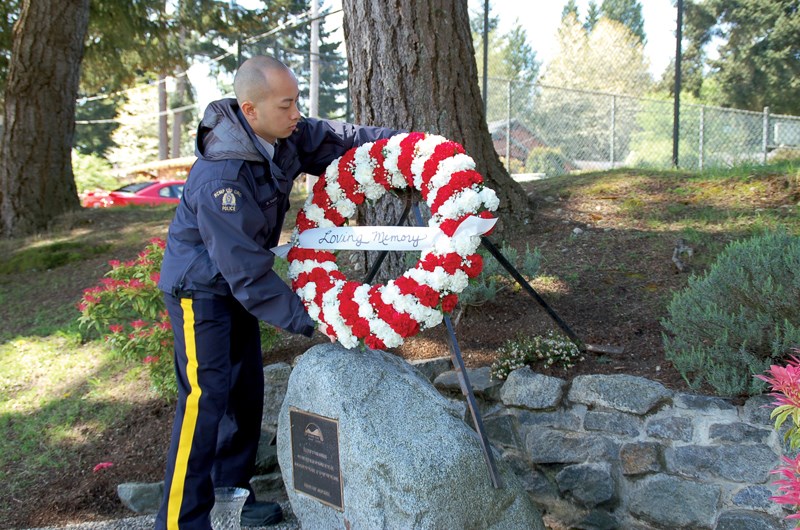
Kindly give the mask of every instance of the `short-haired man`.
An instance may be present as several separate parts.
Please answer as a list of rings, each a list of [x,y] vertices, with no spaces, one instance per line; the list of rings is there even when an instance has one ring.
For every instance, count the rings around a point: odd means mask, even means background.
[[[272,269],[274,257],[270,249],[278,243],[294,178],[303,172],[317,175],[350,148],[394,134],[394,130],[303,117],[297,107],[299,95],[297,79],[288,67],[274,58],[258,56],[243,62],[234,79],[235,98],[212,102],[206,110],[197,132],[197,157],[169,230],[159,285],[164,294],[174,333],[178,402],[166,467],[164,499],[156,521],[156,529],[210,530],[209,515],[214,503],[214,487],[239,487],[251,490],[241,516],[243,526],[263,526],[283,520],[280,505],[270,502],[256,502],[249,481],[253,476],[263,408],[263,367],[258,320],[262,320],[293,333],[311,336],[315,326],[300,300]]]

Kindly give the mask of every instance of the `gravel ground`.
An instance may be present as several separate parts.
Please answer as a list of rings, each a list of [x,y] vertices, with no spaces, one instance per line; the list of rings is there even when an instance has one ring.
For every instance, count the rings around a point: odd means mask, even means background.
[[[59,527],[50,527],[34,529],[29,530],[152,530],[155,520],[155,515],[147,515],[110,521],[84,523]],[[276,525],[272,525],[267,527],[242,527],[242,530],[299,530],[300,526],[298,521],[292,511],[289,501],[281,503],[285,518],[284,521]]]

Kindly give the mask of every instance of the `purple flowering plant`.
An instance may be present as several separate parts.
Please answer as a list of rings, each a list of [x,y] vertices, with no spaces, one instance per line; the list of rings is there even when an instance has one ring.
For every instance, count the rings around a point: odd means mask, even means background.
[[[784,441],[788,443],[790,450],[794,451],[800,447],[800,358],[791,355],[786,366],[772,365],[767,371],[767,375],[756,375],[756,377],[768,383],[771,387],[771,395],[776,400],[771,404],[775,407],[771,413],[771,417],[774,421],[774,427],[777,432],[791,419],[790,423],[784,434]],[[796,527],[800,527],[800,453],[794,457],[782,456],[782,464],[771,472],[781,477],[774,482],[778,486],[779,494],[770,498],[775,502],[791,508],[793,513],[786,518],[798,521]]]

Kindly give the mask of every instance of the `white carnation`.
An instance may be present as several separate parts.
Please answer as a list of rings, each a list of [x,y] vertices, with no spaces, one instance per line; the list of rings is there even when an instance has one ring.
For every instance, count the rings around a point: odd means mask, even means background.
[[[469,213],[473,213],[477,211],[482,203],[481,198],[477,190],[473,187],[462,190],[446,200],[440,207],[437,214],[444,218],[455,219]]]
[[[316,268],[320,268],[329,273],[339,268],[336,263],[332,261],[319,262],[315,260],[294,260],[289,265],[288,273],[290,278],[295,279],[302,273],[309,273]]]
[[[451,240],[453,247],[453,251],[464,257],[474,254],[481,242],[480,236],[469,236],[467,237],[458,237]]]
[[[385,322],[381,320],[371,320],[370,326],[373,333],[389,348],[398,346],[403,343],[403,338],[397,333]]]
[[[356,212],[357,208],[356,204],[350,200],[343,196],[342,198],[336,202],[332,204],[332,207],[336,209],[340,215],[348,219],[354,216]]]
[[[388,141],[385,148],[385,158],[384,167],[387,171],[391,187],[402,189],[407,187],[407,183],[398,166],[399,158],[401,151],[400,143],[409,135],[402,133],[391,137]]]
[[[363,318],[370,320],[375,314],[373,309],[369,302],[369,297],[370,285],[364,284],[356,288],[353,295],[353,299],[358,305],[358,315]]]
[[[318,323],[322,323],[319,317],[320,315],[320,308],[315,304],[310,304],[310,305],[307,309],[307,311],[309,315],[312,319]]]
[[[489,211],[494,211],[498,208],[499,204],[499,199],[496,194],[494,190],[484,187],[480,192],[480,197],[481,201],[484,205]]]
[[[331,198],[331,200],[335,200],[333,196],[335,195],[338,200],[338,194],[341,193],[341,189],[338,184],[339,176],[338,164],[341,159],[341,156],[329,164],[325,172],[325,190]]]
[[[469,279],[466,273],[459,269],[454,272],[454,274],[449,277],[449,290],[454,293],[459,293],[467,287]]]
[[[307,202],[304,207],[304,209],[307,218],[311,221],[316,223],[317,225],[322,226],[322,223],[326,220],[324,216],[325,213],[323,209],[316,205],[309,202]]]

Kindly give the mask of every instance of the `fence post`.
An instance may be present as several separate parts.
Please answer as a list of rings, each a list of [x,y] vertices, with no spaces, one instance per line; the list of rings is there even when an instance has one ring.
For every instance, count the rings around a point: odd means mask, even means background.
[[[615,165],[615,139],[616,117],[616,95],[612,95],[611,102],[611,110],[610,133],[610,168],[613,169]]]
[[[762,141],[762,163],[765,164],[767,163],[768,148],[769,126],[769,107],[765,106],[763,110]]]
[[[511,109],[512,87],[512,81],[511,79],[508,80],[507,101],[507,119],[506,142],[505,154],[506,162],[506,170],[510,175],[511,171],[510,159],[511,161],[510,155],[511,117]]]
[[[699,169],[701,172],[704,168],[704,136],[705,114],[704,110],[706,106],[701,106],[700,109],[699,132],[698,161]]]

